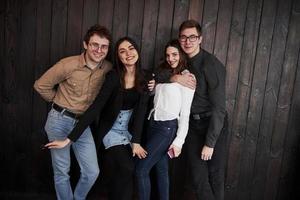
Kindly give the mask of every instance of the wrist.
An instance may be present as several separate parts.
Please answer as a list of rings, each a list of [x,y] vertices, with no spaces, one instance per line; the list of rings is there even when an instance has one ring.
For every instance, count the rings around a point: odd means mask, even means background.
[[[172,76],[170,80],[172,82],[177,82],[178,80],[178,75],[176,74]]]

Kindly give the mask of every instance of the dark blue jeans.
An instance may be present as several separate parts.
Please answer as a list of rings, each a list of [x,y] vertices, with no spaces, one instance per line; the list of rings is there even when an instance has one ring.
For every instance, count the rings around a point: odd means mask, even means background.
[[[139,197],[140,200],[149,200],[150,198],[151,186],[149,174],[151,169],[155,167],[157,177],[157,181],[159,196],[160,200],[169,200],[169,186],[168,163],[168,157],[167,153],[168,149],[174,138],[177,130],[177,120],[161,121],[157,121],[151,120],[149,125],[147,139],[146,143],[145,148],[148,153],[146,158],[138,161],[136,167],[136,174],[138,187]]]

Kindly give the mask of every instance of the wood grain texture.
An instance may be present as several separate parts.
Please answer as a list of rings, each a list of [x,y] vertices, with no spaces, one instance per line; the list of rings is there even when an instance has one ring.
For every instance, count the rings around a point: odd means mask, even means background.
[[[195,19],[203,26],[203,48],[214,54],[226,67],[226,104],[230,126],[226,177],[225,200],[264,200],[299,199],[300,195],[299,153],[300,149],[299,121],[300,83],[299,61],[300,51],[300,1],[295,0],[126,0],[4,0],[0,2],[0,75],[0,104],[1,132],[3,136],[0,143],[0,170],[5,173],[0,176],[4,180],[0,185],[0,199],[55,199],[50,153],[40,150],[40,145],[45,142],[44,125],[49,107],[32,88],[34,81],[38,78],[50,67],[63,57],[79,54],[82,50],[82,39],[88,28],[96,23],[106,26],[112,33],[114,42],[121,37],[128,35],[134,39],[141,48],[141,62],[143,68],[151,70],[160,62],[164,55],[164,47],[167,41],[178,36],[179,25],[186,19]],[[184,158],[170,163],[171,199],[195,200]],[[106,187],[107,179],[101,176],[89,194],[88,199],[107,199]],[[74,159],[71,171],[72,184],[75,185],[79,170]],[[151,199],[158,199],[156,192]]]

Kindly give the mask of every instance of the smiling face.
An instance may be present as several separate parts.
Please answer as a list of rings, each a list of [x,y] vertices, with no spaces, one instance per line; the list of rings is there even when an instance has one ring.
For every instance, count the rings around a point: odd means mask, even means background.
[[[168,48],[167,46],[166,53],[166,60],[168,63],[172,68],[176,68],[178,66],[180,59],[180,54],[178,49],[174,47],[170,46]]]
[[[196,55],[200,50],[200,45],[202,40],[202,36],[199,36],[199,35],[196,28],[194,27],[192,28],[187,28],[181,31],[180,34],[179,39],[180,45],[183,50],[190,58]]]
[[[91,63],[92,65],[96,65],[100,63],[107,55],[109,47],[109,41],[107,38],[98,36],[99,35],[93,34],[95,35],[91,36],[88,44],[87,45],[85,41],[84,43],[84,47],[86,51],[86,59],[87,63]]]
[[[137,50],[135,48],[129,41],[125,40],[118,46],[118,56],[120,60],[124,65],[125,66],[131,66],[135,65],[138,60],[139,56]]]

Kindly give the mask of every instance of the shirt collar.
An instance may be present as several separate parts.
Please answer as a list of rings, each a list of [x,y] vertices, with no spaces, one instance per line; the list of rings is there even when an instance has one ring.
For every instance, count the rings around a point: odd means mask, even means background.
[[[87,64],[86,61],[85,56],[85,52],[83,52],[82,54],[81,52],[80,59],[80,67],[86,67],[92,70]],[[104,59],[103,59],[94,70],[98,69],[102,69],[104,61]]]

